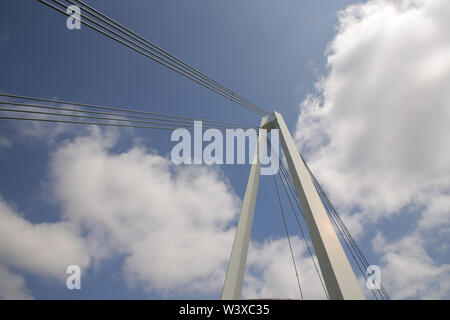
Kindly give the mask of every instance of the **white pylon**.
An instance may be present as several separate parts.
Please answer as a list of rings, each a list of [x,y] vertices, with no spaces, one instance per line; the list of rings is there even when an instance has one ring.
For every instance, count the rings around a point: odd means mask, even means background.
[[[247,257],[248,248],[250,237],[259,182],[261,166],[259,152],[260,142],[267,139],[265,130],[260,130],[257,143],[254,154],[254,159],[251,166],[250,173],[243,201],[238,225],[235,236],[231,254],[221,297],[222,300],[235,300],[240,299]],[[263,116],[260,127],[262,127],[267,123],[268,119]]]
[[[343,299],[356,300],[361,300],[365,299],[356,277],[338,238],[310,175],[298,152],[295,143],[280,113],[274,111],[272,122],[268,123],[267,118],[263,118],[260,127],[278,128],[280,132],[281,143],[303,213],[330,299],[337,300]],[[255,156],[257,158],[252,165],[242,206],[241,213],[224,284],[221,300],[240,299],[251,232],[261,167],[259,156],[259,148],[261,139],[268,139],[265,130],[260,130]]]
[[[296,192],[308,229],[330,299],[336,300],[340,299],[359,300],[365,299],[356,277],[343,248],[326,211],[323,203],[313,183],[312,178],[303,161],[297,149],[294,141],[288,129],[282,116],[278,112],[274,112],[274,117],[277,123],[280,133],[281,143],[295,188]]]

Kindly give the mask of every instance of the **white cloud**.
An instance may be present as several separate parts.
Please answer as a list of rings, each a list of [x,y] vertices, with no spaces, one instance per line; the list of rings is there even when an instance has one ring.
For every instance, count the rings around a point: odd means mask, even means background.
[[[77,124],[77,122],[100,123],[105,123],[105,122],[99,119],[87,118],[89,119],[77,118],[77,116],[87,116],[96,117],[96,114],[81,114],[73,110],[84,110],[78,106],[71,105],[70,103],[36,103],[36,101],[17,98],[3,97],[4,105],[10,109],[17,109],[17,112],[11,111],[6,115],[22,117],[26,114],[22,111],[32,112],[30,118],[44,120],[40,121],[11,120],[14,129],[17,136],[29,142],[35,143],[56,144],[65,139],[79,135],[88,135],[99,130],[98,126]],[[11,142],[7,139],[0,136],[0,148],[5,147],[11,147]],[[118,132],[117,128],[101,126],[106,132]],[[107,123],[112,124],[128,124],[130,123],[117,120],[110,120]],[[122,132],[130,133],[135,131],[133,128],[121,128]],[[49,120],[62,121],[71,121],[76,123],[52,122],[48,122]],[[23,105],[8,105],[9,102],[18,104],[23,103]],[[43,109],[42,106],[47,106],[54,109]],[[33,112],[41,112],[44,114],[33,114]],[[63,114],[59,117],[57,114]]]
[[[450,216],[449,212],[450,204],[450,184],[446,185],[441,184],[436,188],[435,188],[423,196],[421,200],[426,206],[419,222],[419,228],[425,231],[432,230],[438,227],[446,226],[450,226]]]
[[[180,167],[172,165],[170,160],[148,151],[141,146],[136,146],[122,153],[113,153],[117,136],[115,131],[101,131],[94,128],[89,135],[62,142],[52,155],[50,178],[53,189],[54,201],[62,205],[61,222],[33,224],[23,218],[4,202],[0,203],[0,266],[7,266],[11,271],[20,270],[46,278],[65,278],[66,265],[77,264],[84,269],[109,263],[113,260],[123,256],[122,275],[129,285],[167,297],[179,296],[198,297],[219,297],[222,288],[241,203],[220,171],[211,167],[189,166]],[[248,267],[264,275],[261,279],[254,273],[246,277],[245,295],[255,297],[294,297],[298,294],[286,239],[251,244]],[[319,297],[322,290],[309,262],[305,257],[304,246],[296,237],[293,241],[306,283],[305,295],[310,298]],[[2,288],[8,284],[9,296],[17,296],[16,292],[22,292],[25,297],[28,289],[19,290],[24,284],[24,278],[4,268]]]
[[[406,236],[397,241],[389,242],[379,233],[373,242],[374,250],[383,255],[382,261],[385,265],[382,272],[382,282],[390,289],[389,291],[394,299],[401,299],[414,298],[441,299],[447,296],[450,290],[450,265],[436,263],[427,253],[425,249],[425,242],[419,234],[415,234]]]
[[[301,299],[294,267],[288,243],[286,238],[269,239],[262,243],[252,243],[249,249],[246,272],[244,280],[243,297],[248,299],[255,298],[280,298]],[[323,288],[311,258],[308,254],[306,245],[296,236],[290,238],[293,249],[301,287],[305,299],[325,299],[326,295]]]
[[[68,265],[76,264],[83,268],[89,264],[89,259],[83,240],[72,226],[66,222],[53,223],[49,224],[45,223],[33,224],[22,217],[0,198],[0,296],[6,299],[14,299],[31,297],[26,288],[24,277],[10,271],[15,269],[54,280],[64,286],[66,276],[65,272]]]
[[[75,228],[66,222],[52,223],[49,224],[45,223],[34,224],[24,219],[9,206],[4,201],[0,201],[0,219],[2,222],[0,225],[0,264],[11,266],[32,273],[50,277],[55,279],[64,280],[66,276],[65,272],[67,265],[76,264],[83,268],[88,265],[89,260],[83,240],[79,237]]]
[[[5,266],[0,265],[0,299],[5,300],[24,300],[33,299],[29,291],[25,285],[25,279],[21,276],[17,274],[12,273],[4,267]]]
[[[400,209],[418,194],[441,181],[450,181],[450,156],[448,128],[450,121],[450,38],[450,29],[446,28],[450,15],[449,1],[378,1],[353,6],[341,13],[338,34],[329,46],[328,55],[329,74],[318,83],[318,96],[310,96],[302,104],[296,137],[300,147],[308,153],[308,158],[320,178],[327,181],[327,186],[334,197],[341,205],[352,206],[358,205],[376,215],[387,215]]]
[[[149,153],[141,147],[135,147],[124,153],[116,154],[111,152],[116,137],[98,133],[87,137],[80,137],[60,148],[53,157],[52,171],[56,197],[65,205],[64,218],[72,224],[79,226],[85,231],[91,257],[99,262],[118,255],[125,255],[124,268],[125,277],[131,285],[166,294],[182,294],[188,291],[190,295],[219,294],[234,234],[232,226],[240,207],[240,201],[219,171],[204,167],[178,167],[171,164],[169,160],[153,153]]]
[[[432,229],[448,228],[450,221],[449,216],[450,146],[450,2],[445,0],[374,0],[350,6],[340,13],[337,34],[327,49],[328,73],[316,84],[316,93],[308,96],[301,105],[296,134],[296,139],[317,177],[326,187],[333,201],[345,212],[358,213],[354,218],[364,225],[376,223],[400,213],[405,214],[405,219],[415,219],[411,209],[420,211],[420,218],[415,229],[411,230],[409,235],[400,234],[397,243],[404,243],[408,237],[426,238]],[[426,246],[422,244],[423,255],[413,257],[396,249],[380,251],[391,275],[404,274],[403,278],[391,278],[396,297],[411,297],[416,294],[420,297],[437,296],[431,289],[434,280],[448,277],[446,264],[441,266],[426,254]],[[439,297],[450,296],[448,285],[436,289]],[[407,281],[414,283],[415,276],[425,281],[416,287],[406,285]],[[448,236],[439,240],[444,243],[448,241]],[[404,270],[410,263],[411,268],[408,272]]]
[[[34,121],[16,121],[14,128],[21,137],[34,142],[38,141],[40,143],[53,144],[61,141],[61,138],[77,135],[87,135],[91,132],[97,130],[95,126],[63,123],[54,123]],[[57,120],[81,122],[95,122],[97,121],[89,119],[85,120],[79,118],[59,116],[54,116],[43,114],[32,115],[32,118],[47,120]],[[20,110],[24,110],[34,112],[46,112],[67,114],[75,116],[81,114],[71,111],[49,110],[44,110],[26,106],[15,106]],[[75,108],[71,105],[52,103],[48,103],[49,107],[64,108]],[[24,114],[20,112],[19,116],[23,116]],[[18,114],[13,114],[14,116],[18,116]],[[26,103],[30,103],[30,101],[26,101]],[[109,130],[114,131],[110,127]]]
[[[195,297],[214,296],[218,298],[222,288],[235,230],[233,226],[240,210],[240,201],[219,171],[208,167],[190,166],[178,167],[171,164],[169,160],[137,146],[123,153],[115,154],[111,152],[116,136],[97,133],[87,137],[80,137],[60,148],[54,155],[52,169],[56,197],[63,203],[65,209],[64,218],[85,230],[91,258],[100,262],[119,255],[125,255],[123,268],[124,276],[131,287],[138,287],[169,297],[175,295]],[[251,244],[247,265],[250,273],[246,276],[243,297],[299,297],[287,240],[283,239]],[[306,246],[295,236],[292,240],[300,270],[306,298],[324,298],[324,293],[311,260],[306,253]]]

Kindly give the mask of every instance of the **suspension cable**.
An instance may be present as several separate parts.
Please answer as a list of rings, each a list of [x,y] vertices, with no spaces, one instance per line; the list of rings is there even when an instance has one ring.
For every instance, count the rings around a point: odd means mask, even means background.
[[[284,190],[289,202],[294,216],[301,233],[304,241],[307,248],[315,269],[327,299],[329,299],[328,291],[327,290],[322,276],[318,266],[315,260],[310,246],[306,238],[306,235],[304,231],[296,211],[294,207],[288,192],[286,188],[290,189],[291,195],[295,198],[295,193],[292,189],[292,187],[288,184],[286,174],[282,166],[281,168],[280,166],[282,175],[279,176],[283,178],[283,186]],[[303,213],[301,210],[300,206],[298,205],[301,214],[303,217]]]
[[[366,272],[363,271],[359,265],[361,263],[363,267],[367,269],[369,264],[367,259],[351,234],[343,221],[332,204],[325,192],[319,183],[310,169],[306,162],[300,154],[300,156],[306,167],[321,198],[335,225],[342,237],[353,257],[366,281],[367,281],[367,277]],[[381,283],[376,283],[381,286],[379,291],[374,290],[370,290],[377,300],[378,298],[376,293],[377,291],[382,299],[390,299],[390,297],[385,289]]]
[[[274,184],[276,191],[278,202],[279,202],[280,210],[282,217],[283,223],[287,238],[293,263],[299,289],[302,301],[304,299],[302,290],[298,273],[294,255],[293,252],[292,245],[290,239],[290,237],[286,222],[284,211],[282,206],[278,188],[275,177],[275,173],[273,176],[272,174]]]
[[[286,186],[290,191],[292,196],[303,219],[304,217],[302,210],[297,197],[294,190],[294,186],[288,183],[292,182],[289,177],[290,177],[288,172],[283,163],[281,158],[272,148],[270,139],[267,139],[269,148],[275,153],[279,160],[281,172],[280,179],[283,178],[282,181],[283,188],[289,201],[292,211],[294,215],[301,234],[304,242],[308,250],[311,259],[315,268],[317,276],[318,276],[327,299],[329,299],[328,291],[327,290],[322,276],[317,263],[314,258],[314,255],[311,249],[310,245],[307,240],[306,234],[304,231],[299,218],[296,210],[295,210],[288,192],[287,191]]]
[[[173,126],[186,127],[190,127],[195,126],[195,123],[191,123],[187,122],[181,124],[173,121],[169,121],[165,122],[158,119],[155,121],[146,121],[129,119],[106,117],[91,116],[76,114],[70,114],[59,112],[53,112],[35,111],[29,110],[4,108],[0,108],[0,112],[19,113],[26,113],[36,115],[42,115],[63,117],[67,117],[87,119],[92,119],[106,121],[115,121],[131,123],[154,124],[158,124],[162,126],[170,125]],[[201,128],[216,128],[220,127],[229,128],[239,128],[237,127],[232,127],[228,125],[217,125],[211,126],[202,124]],[[10,104],[8,103],[0,102],[0,104]],[[83,111],[75,110],[74,111],[82,112]]]
[[[250,105],[258,110],[266,112],[266,111],[247,100],[241,97],[235,92],[229,89],[203,73],[192,67],[183,61],[174,56],[158,46],[148,41],[134,32],[127,28],[122,25],[113,19],[103,14],[91,6],[79,0],[74,1],[82,5],[83,10],[87,10],[89,14],[93,16],[122,33],[141,43],[154,50],[160,56],[167,58],[171,61],[184,67],[195,74],[208,81],[216,85],[216,86],[233,95],[239,99],[243,102]],[[75,4],[73,0],[65,0],[72,4]]]
[[[62,101],[51,99],[46,99],[13,94],[0,93],[0,96],[11,98],[20,99],[31,101],[36,101],[53,103],[61,105],[69,105],[91,109],[107,110],[116,111],[133,114],[145,115],[146,116],[127,115],[123,115],[129,117],[143,119],[148,119],[161,118],[163,121],[169,118],[174,119],[178,119],[194,121],[198,121],[214,123],[228,125],[235,125],[241,127],[255,127],[253,126],[213,120],[197,118],[185,116],[174,115],[158,113],[143,111],[121,108],[106,106],[102,106],[82,103]]]
[[[139,38],[137,38],[129,33],[128,29],[120,29],[125,36],[118,33],[104,25],[100,22],[106,23],[111,26],[111,22],[107,21],[102,17],[92,12],[92,7],[85,11],[95,18],[100,20],[101,22],[97,21],[80,12],[80,18],[72,17],[90,28],[116,41],[162,65],[225,97],[238,104],[262,116],[267,115],[268,112],[245,99],[233,91],[218,83],[210,78],[205,76],[200,71],[193,72],[193,66],[188,68],[186,64],[178,59],[176,60],[172,58],[173,56],[164,51],[164,54],[161,54],[160,48],[155,51],[155,46],[149,46],[147,41],[143,41]],[[42,0],[37,0],[65,15],[71,15],[59,7]],[[57,0],[52,1],[58,4],[67,10],[69,6]],[[114,27],[115,29],[124,28],[117,23]],[[93,22],[97,27],[85,21]],[[141,45],[135,42],[137,41],[144,45]],[[103,30],[99,29],[98,27],[102,28]],[[115,22],[109,18],[111,21]]]

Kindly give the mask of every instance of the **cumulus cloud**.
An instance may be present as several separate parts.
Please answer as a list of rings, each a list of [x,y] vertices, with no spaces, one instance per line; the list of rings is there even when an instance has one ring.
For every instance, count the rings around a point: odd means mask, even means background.
[[[53,123],[33,121],[18,121],[14,127],[20,137],[36,142],[48,144],[55,144],[61,142],[62,139],[79,135],[89,135],[92,131],[94,127],[83,125],[60,123]],[[20,110],[35,112],[38,111],[66,114],[74,116],[80,115],[81,114],[71,111],[49,110],[36,110],[36,108],[25,106],[14,106]],[[36,118],[46,120],[57,120],[80,121],[83,119],[66,117],[61,117],[50,115],[41,114],[33,117]],[[49,107],[64,108],[74,108],[74,106],[66,104],[48,103]],[[17,114],[13,114],[11,115],[19,116],[23,116],[23,113]],[[14,99],[6,99],[16,102]],[[108,128],[112,131],[114,129]],[[25,102],[29,103],[31,102],[27,101]]]
[[[329,46],[328,55],[329,74],[318,83],[318,96],[310,96],[302,103],[296,136],[299,146],[308,153],[308,158],[320,177],[326,178],[328,187],[337,201],[344,205],[354,206],[356,200],[361,207],[377,215],[388,214],[397,211],[412,200],[414,196],[441,181],[449,181],[450,157],[448,126],[450,122],[450,93],[448,89],[450,82],[450,30],[448,26],[450,7],[448,1],[370,1],[366,4],[351,6],[341,14],[338,34]]]
[[[17,111],[8,111],[9,116],[23,117],[26,112],[31,112],[32,118],[41,120],[43,121],[25,121],[9,120],[14,124],[13,128],[17,136],[26,141],[42,143],[49,145],[56,145],[65,139],[76,137],[78,135],[90,135],[91,132],[99,129],[91,125],[81,125],[76,122],[101,123],[105,122],[98,119],[84,119],[78,117],[81,116],[87,116],[75,110],[84,110],[78,106],[75,106],[69,103],[48,102],[44,103],[34,101],[32,98],[26,99],[2,96],[3,104],[9,109]],[[11,147],[11,142],[4,137],[0,137],[0,148]],[[105,131],[110,132],[117,132],[117,128],[104,127]],[[113,120],[106,122],[110,124],[124,124],[124,122]],[[128,133],[134,132],[132,128],[122,128],[122,131]],[[64,121],[71,121],[76,123],[52,122],[48,122],[49,120]],[[57,101],[58,97],[54,97],[54,101]],[[46,107],[54,109],[42,109]],[[14,103],[9,106],[8,103]],[[96,115],[88,115],[94,117]]]
[[[124,275],[131,285],[166,294],[176,293],[181,294],[189,288],[190,294],[208,294],[220,292],[229,253],[233,240],[234,230],[232,226],[240,207],[240,201],[220,171],[205,167],[176,167],[167,159],[137,146],[123,153],[114,154],[111,150],[115,143],[115,136],[98,133],[91,136],[78,138],[60,148],[53,157],[52,167],[55,195],[64,205],[64,219],[84,230],[90,256],[96,261],[101,262],[115,256],[124,255]]]
[[[78,236],[76,228],[66,222],[54,223],[49,224],[45,223],[33,224],[23,218],[17,213],[12,210],[4,201],[0,201],[0,218],[2,222],[0,226],[0,263],[21,269],[29,272],[51,277],[57,279],[66,279],[65,271],[67,266],[71,264],[77,264],[83,267],[89,264],[89,258],[86,252],[83,240]]]
[[[50,178],[53,198],[62,208],[60,222],[32,224],[4,201],[0,201],[0,293],[3,298],[32,297],[25,285],[25,278],[15,271],[22,271],[45,278],[64,279],[67,265],[76,264],[84,270],[122,259],[122,277],[131,288],[138,288],[167,297],[179,296],[219,298],[225,275],[241,202],[219,169],[206,166],[175,166],[170,160],[144,148],[142,143],[118,154],[113,151],[118,137],[116,131],[107,131],[94,128],[89,134],[63,140],[52,154],[50,166]],[[251,297],[299,297],[287,242],[285,238],[259,244],[252,242],[247,266],[252,274],[246,276],[245,295]],[[312,272],[305,255],[303,244],[296,238],[292,242],[297,248],[297,258],[308,275]],[[320,297],[321,288],[317,277],[316,283],[308,284],[307,297]],[[310,281],[311,276],[305,276],[306,282]]]
[[[54,223],[49,224],[45,223],[34,224],[26,220],[2,199],[0,199],[0,291],[1,297],[16,299],[30,296],[25,286],[25,278],[7,269],[12,268],[51,279],[63,284],[66,277],[65,270],[68,265],[76,264],[83,268],[89,264],[89,257],[83,240],[75,228],[66,222]]]
[[[17,274],[11,272],[6,268],[0,264],[0,299],[5,300],[27,300],[32,299],[32,296],[28,290],[25,285],[25,278]]]
[[[262,243],[252,243],[249,249],[246,272],[244,280],[243,297],[248,299],[255,298],[279,298],[300,299],[301,297],[297,282],[293,262],[286,237],[279,239],[268,239]],[[305,299],[325,299],[326,295],[305,244],[303,241],[296,236],[290,238],[299,275],[299,279],[303,294]]]
[[[374,250],[383,256],[382,261],[384,264],[382,282],[388,283],[393,298],[402,299],[410,298],[415,299],[421,298],[434,299],[441,299],[447,296],[450,289],[450,265],[446,264],[439,264],[431,258],[425,249],[425,241],[418,233],[406,236],[396,241],[392,242],[388,241],[379,233],[373,241]]]
[[[425,230],[449,227],[450,147],[450,134],[450,2],[443,0],[399,0],[395,1],[374,0],[350,6],[340,13],[337,33],[326,51],[328,72],[316,83],[316,92],[308,96],[301,105],[296,134],[298,144],[320,181],[324,183],[332,199],[339,208],[364,225],[378,223],[395,215],[406,214],[404,219],[413,219],[412,210],[420,211],[419,220],[409,236],[425,238]],[[445,274],[446,266],[432,268],[438,264],[425,255],[427,246],[421,245],[423,255],[416,257],[418,277],[422,268],[435,270],[424,276],[427,281]],[[407,253],[396,255],[393,246],[392,250],[380,251],[390,271],[397,276],[403,270],[399,260],[406,267],[411,258]],[[401,291],[396,297],[410,297],[417,293],[421,298],[432,294],[430,290],[408,287],[411,292]],[[440,297],[449,296],[450,290],[439,290]],[[404,235],[397,235],[399,245],[405,241]],[[412,282],[415,272],[404,272]],[[395,291],[401,287],[398,283],[392,280]],[[439,240],[443,242],[449,241],[447,237]]]
[[[219,297],[223,283],[241,203],[220,171],[211,167],[190,166],[178,167],[165,158],[140,146],[121,153],[112,153],[117,136],[98,131],[89,136],[79,137],[59,148],[52,159],[52,175],[54,183],[55,197],[64,204],[64,219],[82,229],[88,246],[89,255],[94,261],[107,263],[110,257],[124,256],[123,275],[131,287],[137,287],[169,297],[175,295],[186,295],[192,297]],[[258,243],[254,242],[250,245],[243,297],[284,297],[299,298],[293,266],[286,238]],[[315,269],[307,253],[305,244],[295,236],[292,240],[299,266],[306,299],[324,298],[324,293]]]

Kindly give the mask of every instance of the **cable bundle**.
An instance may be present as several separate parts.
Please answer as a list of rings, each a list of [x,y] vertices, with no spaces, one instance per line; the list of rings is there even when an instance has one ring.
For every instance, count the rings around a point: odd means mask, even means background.
[[[75,1],[69,0],[64,1],[52,0],[53,4],[43,0],[38,0],[42,3],[68,16],[67,9],[70,5],[76,5],[81,9],[79,21],[88,27],[112,39],[129,48],[166,67],[224,97],[261,116],[265,116],[270,113],[251,102],[240,95],[184,62],[176,57],[127,28],[82,1],[76,0]]]
[[[189,130],[194,130],[194,121],[202,121],[202,128],[215,128],[223,130],[227,128],[239,128],[246,129],[251,128],[258,129],[254,126],[244,125],[218,121],[181,116],[149,112],[120,108],[94,105],[79,103],[29,97],[10,94],[0,93],[0,97],[9,98],[0,100],[0,119],[49,122],[92,125],[141,128],[152,129],[163,129],[174,130],[180,128],[185,128]],[[24,114],[36,116],[25,118],[21,116]],[[23,100],[21,102],[11,101],[11,98]]]

